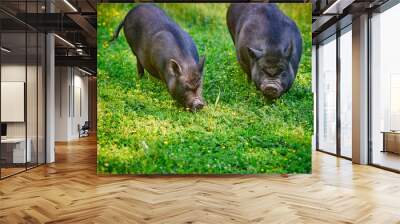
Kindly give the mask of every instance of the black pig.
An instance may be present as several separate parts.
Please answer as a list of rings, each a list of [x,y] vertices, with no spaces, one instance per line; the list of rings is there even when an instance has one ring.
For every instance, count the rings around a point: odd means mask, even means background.
[[[240,3],[236,4],[231,4],[227,13],[227,22],[228,28],[236,48],[237,57],[240,65],[247,75],[248,81],[253,80],[256,86],[267,98],[272,99],[278,98],[284,93],[289,90],[296,76],[297,71],[302,52],[302,41],[300,33],[295,23],[280,11],[275,4],[263,3]]]
[[[123,26],[125,36],[133,52],[137,59],[137,70],[140,78],[144,73],[145,69],[153,76],[163,81],[167,86],[169,92],[173,98],[185,107],[195,111],[201,109],[205,104],[202,95],[202,76],[205,58],[199,58],[197,49],[191,37],[160,9],[152,4],[142,4],[132,9],[121,23],[115,32],[112,40],[116,39]]]

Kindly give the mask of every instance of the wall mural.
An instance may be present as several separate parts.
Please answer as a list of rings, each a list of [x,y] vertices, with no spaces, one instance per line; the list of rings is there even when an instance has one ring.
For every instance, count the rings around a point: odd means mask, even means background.
[[[188,4],[127,4],[116,3],[112,4],[98,4],[98,169],[99,174],[206,174],[311,173],[311,139],[313,131],[313,97],[311,87],[311,4]]]

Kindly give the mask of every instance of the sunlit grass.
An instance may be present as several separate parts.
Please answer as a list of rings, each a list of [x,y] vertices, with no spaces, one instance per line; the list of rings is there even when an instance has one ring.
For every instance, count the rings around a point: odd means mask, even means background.
[[[165,86],[147,73],[143,79],[138,79],[136,69],[136,60],[126,42],[122,31],[118,40],[111,44],[107,43],[115,29],[134,4],[99,4],[98,9],[98,169],[99,173],[129,173],[133,174],[170,173],[182,174],[193,173],[297,173],[311,172],[312,103],[311,82],[311,4],[283,4],[278,6],[296,21],[301,30],[304,42],[304,52],[296,81],[291,90],[281,98],[272,103],[265,101],[255,87],[247,83],[245,74],[238,65],[233,44],[225,23],[227,4],[170,4],[164,3],[158,5],[191,35],[198,48],[200,55],[206,55],[206,60],[203,95],[208,104],[201,112],[191,113],[177,106],[168,93]]]

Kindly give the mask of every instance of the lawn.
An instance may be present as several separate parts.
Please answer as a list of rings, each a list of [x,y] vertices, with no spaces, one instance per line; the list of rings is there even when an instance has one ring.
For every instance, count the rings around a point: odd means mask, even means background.
[[[179,4],[163,3],[158,5],[186,31],[190,34],[197,46],[200,55],[206,55],[206,61],[202,93],[208,105],[200,112],[194,113],[177,106],[164,85],[146,72],[142,79],[137,79],[136,60],[127,43],[122,31],[116,42],[107,43],[115,29],[134,4],[98,4],[98,135],[98,172],[105,174],[244,174],[267,173],[311,173],[311,138],[313,130],[313,101],[311,85],[311,4],[280,4],[279,7],[290,17],[295,20],[301,31],[303,40],[303,54],[297,77],[292,88],[281,98],[272,102],[266,101],[254,85],[247,82],[245,73],[241,70],[236,60],[235,49],[226,26],[226,17],[227,4]]]

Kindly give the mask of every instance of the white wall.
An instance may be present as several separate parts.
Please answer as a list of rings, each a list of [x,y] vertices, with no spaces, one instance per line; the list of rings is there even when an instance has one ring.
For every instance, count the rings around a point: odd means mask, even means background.
[[[78,124],[83,125],[85,121],[88,121],[88,77],[86,76],[81,76],[84,74],[79,71],[80,70],[75,70],[74,81],[73,85],[74,85],[74,94],[76,94],[72,97],[74,98],[75,102],[73,110],[75,110],[75,113],[73,113],[72,126],[71,135],[75,137],[75,138],[79,137],[78,126]],[[75,73],[78,71],[78,74]]]
[[[24,65],[12,64],[6,64],[1,66],[2,81],[20,81],[25,82],[25,70],[26,68],[24,63]]]
[[[88,119],[88,78],[81,72],[78,69],[70,67],[56,67],[56,76],[55,107],[55,116],[56,124],[55,141],[67,141],[79,138],[78,124],[82,126]]]
[[[69,128],[68,120],[69,114],[68,110],[69,106],[68,102],[69,98],[68,94],[69,90],[70,81],[70,77],[68,74],[69,69],[66,67],[56,67],[55,70],[55,141],[64,141],[68,140],[68,136]]]

